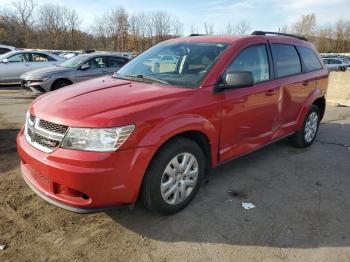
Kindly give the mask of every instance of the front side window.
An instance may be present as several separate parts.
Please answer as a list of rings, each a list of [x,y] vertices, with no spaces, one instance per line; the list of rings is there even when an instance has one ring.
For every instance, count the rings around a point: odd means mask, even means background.
[[[268,80],[270,79],[269,66],[268,56],[267,54],[266,45],[262,44],[263,45],[257,45],[249,47],[242,51],[233,61],[228,68],[227,71],[248,71],[252,73],[254,79],[254,83],[257,83]]]
[[[195,87],[199,86],[201,82],[222,53],[224,52],[228,45],[223,43],[210,43],[188,42],[178,43],[162,43],[155,46],[146,51],[132,60],[117,72],[116,77],[123,78],[131,77],[137,81],[150,81],[159,82],[170,85],[186,87]]]
[[[96,57],[91,59],[87,62],[88,64],[90,69],[103,68],[105,68],[107,65],[107,57]]]
[[[318,58],[312,49],[303,47],[297,47],[300,54],[302,60],[305,66],[305,70],[306,72],[310,72],[322,69],[322,66]]]
[[[271,46],[272,54],[276,67],[277,78],[278,77],[283,77],[297,74],[301,73],[301,64],[299,56],[294,46],[293,45],[283,44],[272,44]]]
[[[9,62],[28,62],[30,61],[30,57],[29,54],[23,53],[25,54],[17,54],[10,57],[8,59]]]

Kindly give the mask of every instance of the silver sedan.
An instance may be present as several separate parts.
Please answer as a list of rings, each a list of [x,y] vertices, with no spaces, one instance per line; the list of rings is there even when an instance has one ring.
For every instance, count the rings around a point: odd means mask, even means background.
[[[20,77],[22,74],[35,69],[47,67],[56,65],[61,63],[65,61],[65,59],[54,54],[53,53],[37,51],[28,51],[23,50],[19,51],[12,51],[4,54],[0,56],[0,83],[20,83]]]
[[[105,53],[103,54],[81,54],[66,61],[58,66],[40,69],[29,72],[21,76],[21,83],[24,88],[28,88],[37,93],[52,91],[71,84],[105,75],[111,75],[130,60],[126,58],[118,55]]]

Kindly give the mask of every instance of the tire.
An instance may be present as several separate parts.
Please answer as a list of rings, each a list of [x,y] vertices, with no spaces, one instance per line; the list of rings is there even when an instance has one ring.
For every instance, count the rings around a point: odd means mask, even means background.
[[[160,214],[167,215],[173,214],[180,211],[188,205],[198,191],[205,173],[206,161],[205,155],[199,145],[192,140],[185,138],[175,138],[163,146],[157,153],[153,159],[145,175],[142,191],[143,200],[147,208]],[[186,165],[180,168],[184,163],[188,163],[188,172],[182,170],[186,169]],[[183,162],[186,158],[188,161]]]
[[[300,148],[305,148],[311,146],[316,138],[318,132],[320,120],[320,109],[315,105],[311,105],[309,112],[306,114],[305,119],[303,123],[302,128],[295,133],[294,138],[295,145]]]
[[[53,91],[69,85],[71,84],[68,80],[62,79],[56,81],[52,84],[51,91]]]

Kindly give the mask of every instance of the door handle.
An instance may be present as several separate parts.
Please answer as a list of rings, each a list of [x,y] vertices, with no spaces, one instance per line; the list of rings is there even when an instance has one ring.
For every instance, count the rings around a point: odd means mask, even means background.
[[[272,89],[270,89],[265,92],[265,96],[271,96],[275,94],[276,92],[276,90]]]
[[[304,81],[303,80],[302,85],[306,87],[307,86],[309,85],[310,81]]]

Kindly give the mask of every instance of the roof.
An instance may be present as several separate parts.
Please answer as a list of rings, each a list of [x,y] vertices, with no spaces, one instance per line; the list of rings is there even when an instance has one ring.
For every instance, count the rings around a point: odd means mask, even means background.
[[[242,41],[246,40],[248,41],[251,39],[260,39],[269,40],[275,42],[279,40],[283,43],[288,43],[296,45],[307,46],[311,46],[312,44],[311,43],[294,37],[277,35],[232,35],[226,36],[228,35],[217,36],[203,35],[201,36],[193,36],[178,38],[171,39],[166,41],[167,42],[194,42],[217,43],[222,43],[231,44]]]

